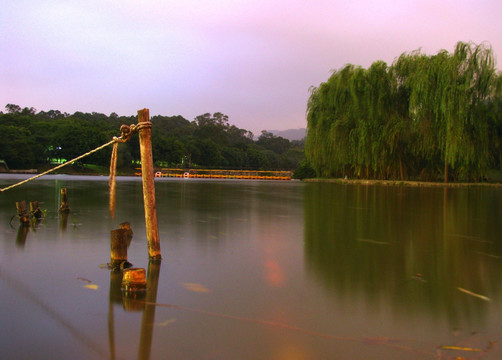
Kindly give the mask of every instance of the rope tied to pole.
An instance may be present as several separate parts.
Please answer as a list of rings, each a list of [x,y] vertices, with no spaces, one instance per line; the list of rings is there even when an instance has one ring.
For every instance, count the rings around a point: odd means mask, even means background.
[[[31,181],[55,171],[73,163],[74,162],[79,160],[94,153],[103,149],[112,144],[115,144],[119,142],[126,143],[131,137],[131,136],[141,128],[151,126],[151,122],[141,122],[135,125],[122,125],[120,129],[121,131],[121,137],[115,137],[110,141],[94,149],[75,158],[39,174],[4,188],[0,189],[0,193],[18,186]]]
[[[138,124],[124,125],[126,124],[120,126],[121,136],[119,137],[114,137],[115,142],[113,146],[110,163],[110,167],[109,190],[110,190],[109,207],[110,214],[112,219],[114,218],[116,201],[116,167],[117,161],[118,143],[125,143],[131,138],[133,134],[144,128],[151,128],[151,122],[139,122]]]

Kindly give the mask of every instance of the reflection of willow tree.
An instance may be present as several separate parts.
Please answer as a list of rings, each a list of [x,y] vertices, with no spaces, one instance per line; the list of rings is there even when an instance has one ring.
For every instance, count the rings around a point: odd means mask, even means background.
[[[342,299],[362,300],[371,308],[384,298],[397,309],[410,314],[410,306],[418,318],[424,313],[447,319],[454,324],[471,315],[473,320],[484,318],[483,313],[486,309],[482,301],[458,292],[457,286],[494,298],[501,297],[501,262],[493,256],[502,256],[502,244],[491,242],[502,230],[499,220],[502,213],[497,205],[500,201],[500,194],[492,194],[489,189],[443,189],[433,188],[410,188],[347,186],[321,183],[307,185],[305,197],[305,253],[308,266],[327,288]]]
[[[485,176],[488,169],[500,160],[500,125],[497,120],[500,116],[500,108],[493,105],[500,103],[502,78],[496,71],[493,51],[485,46],[459,42],[452,54],[444,50],[433,56],[424,55],[419,52],[404,53],[389,67],[382,61],[375,62],[367,69],[350,64],[334,72],[327,81],[312,89],[307,108],[308,134],[305,147],[306,155],[318,175],[326,177],[342,176],[346,175],[367,178],[383,178],[436,177],[441,171],[444,179],[461,177],[471,180],[478,180]]]

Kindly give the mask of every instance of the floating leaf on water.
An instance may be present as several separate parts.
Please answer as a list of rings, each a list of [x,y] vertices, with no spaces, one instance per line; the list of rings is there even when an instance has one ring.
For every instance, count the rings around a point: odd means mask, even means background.
[[[453,237],[454,237],[467,240],[474,241],[482,243],[493,243],[493,241],[484,240],[479,238],[479,237],[472,236],[459,234],[449,234],[446,236]]]
[[[497,259],[502,259],[502,256],[494,255],[495,254],[490,254],[482,252],[476,252],[480,255],[481,255]]]
[[[187,290],[195,292],[206,293],[212,291],[200,284],[194,283],[182,283],[182,284]]]
[[[169,319],[163,322],[159,323],[154,323],[155,326],[161,326],[163,327],[175,322],[176,322],[176,318],[172,318],[170,319]]]
[[[480,352],[484,351],[484,350],[476,348],[463,347],[455,346],[441,346],[440,349],[451,350],[461,351]]]
[[[92,281],[88,279],[81,277],[77,277],[77,280],[80,280],[88,283],[92,283]]]
[[[418,273],[417,274],[411,277],[414,280],[420,281],[421,282],[425,282],[423,283],[427,282],[426,278],[425,280],[422,274]]]
[[[383,245],[389,245],[390,243],[388,242],[378,241],[371,239],[361,238],[357,238],[357,241],[361,242],[365,242],[374,244]]]
[[[465,289],[460,287],[457,287],[458,290],[469,295],[473,296],[488,302],[492,301],[491,299],[483,295],[478,294]]]
[[[84,285],[84,288],[95,290],[98,290],[99,286],[95,284],[86,284],[88,285]]]

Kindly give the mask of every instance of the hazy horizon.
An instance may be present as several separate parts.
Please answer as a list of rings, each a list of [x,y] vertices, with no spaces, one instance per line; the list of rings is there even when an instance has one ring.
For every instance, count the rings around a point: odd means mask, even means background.
[[[3,5],[0,17],[0,45],[3,50],[0,71],[0,105],[11,103],[44,111],[53,109],[72,114],[77,111],[134,116],[138,109],[149,108],[151,115],[182,116],[190,121],[199,114],[221,112],[229,116],[229,123],[257,134],[266,129],[286,130],[306,127],[305,112],[310,87],[327,80],[332,70],[341,68],[348,63],[368,67],[373,61],[382,60],[390,64],[402,53],[420,49],[427,54],[434,54],[443,48],[451,52],[458,41],[491,44],[496,56],[502,51],[501,26],[498,18],[502,11],[502,3],[494,1],[356,1],[352,2],[332,1],[305,2],[225,0],[216,2],[206,0],[178,2],[153,0],[140,2],[58,0],[41,3],[25,0],[7,0]]]

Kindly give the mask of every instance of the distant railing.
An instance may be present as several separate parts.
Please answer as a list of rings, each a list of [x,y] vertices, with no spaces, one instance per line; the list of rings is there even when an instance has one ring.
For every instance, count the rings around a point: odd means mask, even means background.
[[[188,178],[201,178],[224,179],[244,179],[267,180],[291,180],[292,176],[292,171],[274,171],[252,170],[232,170],[210,169],[192,169],[170,168],[161,168],[155,172],[155,177],[165,177]],[[134,175],[141,176],[141,169],[137,168]]]

